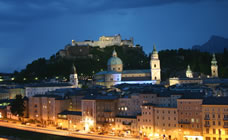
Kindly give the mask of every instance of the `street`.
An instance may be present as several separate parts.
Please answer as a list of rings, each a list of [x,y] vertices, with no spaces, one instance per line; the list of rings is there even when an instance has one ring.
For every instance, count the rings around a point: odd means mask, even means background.
[[[106,139],[113,140],[136,140],[136,138],[128,138],[124,137],[122,138],[115,136],[102,135],[94,134],[90,134],[79,132],[74,132],[63,130],[59,130],[54,127],[49,127],[45,128],[34,126],[30,126],[19,124],[21,123],[4,122],[1,121],[0,124],[0,126],[5,127],[18,129],[23,130],[29,131],[42,133],[49,134],[57,135],[61,136],[65,136],[79,138],[83,138],[97,140],[108,140]]]

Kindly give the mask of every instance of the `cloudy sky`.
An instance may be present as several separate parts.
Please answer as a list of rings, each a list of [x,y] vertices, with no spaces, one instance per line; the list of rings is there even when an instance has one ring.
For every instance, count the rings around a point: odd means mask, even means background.
[[[135,43],[142,45],[147,54],[152,51],[152,45],[156,44],[158,50],[166,49],[185,48],[190,48],[196,44],[200,45],[204,43],[209,39],[211,35],[218,35],[228,38],[228,4],[227,0],[0,0],[0,72],[11,72],[25,68],[26,64],[30,63],[34,60],[40,57],[44,57],[48,58],[69,43],[73,39],[77,41],[90,40],[97,40],[99,36],[108,35],[121,34],[123,39],[127,38],[134,37]]]

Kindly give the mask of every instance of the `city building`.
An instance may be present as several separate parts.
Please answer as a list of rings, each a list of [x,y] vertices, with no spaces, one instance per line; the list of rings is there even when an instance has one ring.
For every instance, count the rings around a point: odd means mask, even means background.
[[[122,136],[137,136],[139,132],[138,133],[137,121],[137,117],[135,116],[116,116],[115,119],[115,127],[111,129],[117,134],[115,135]]]
[[[95,74],[95,81],[96,85],[100,85],[108,87],[114,86],[114,85],[126,83],[131,84],[157,84],[155,83],[159,84],[161,80],[161,74],[160,61],[158,56],[158,52],[156,50],[155,45],[151,56],[150,64],[150,68],[152,69],[136,70],[123,70],[123,63],[121,59],[117,56],[117,53],[114,49],[112,56],[108,61],[107,66],[107,71],[102,71]]]
[[[82,117],[82,113],[79,111],[71,111],[65,110],[63,111],[59,113],[58,112],[57,119],[58,117],[57,122],[57,129],[58,127],[62,129],[67,129],[71,131],[74,131],[83,129],[82,122],[81,124]]]
[[[191,93],[193,94],[188,93],[181,97],[182,98],[177,99],[178,120],[179,133],[181,138],[182,139],[190,140],[193,139],[203,140],[202,127],[202,111],[201,107],[203,100],[203,94],[201,93]]]
[[[140,98],[139,94],[135,93],[134,94],[128,95],[125,96],[118,99],[118,105],[117,103],[118,109],[118,113],[116,113],[120,116],[137,116],[137,114],[141,112],[141,105]]]
[[[203,134],[204,140],[228,140],[228,97],[209,97],[211,98],[207,98],[203,101],[202,108],[202,118],[203,122],[202,124],[203,130]]]
[[[115,96],[111,96],[89,96],[82,99],[82,120],[84,124],[85,128],[83,129],[87,131],[90,130],[97,130],[101,128],[103,129],[102,131],[108,132],[106,131],[110,130],[108,129],[114,127],[115,121],[115,117],[117,113],[117,97]]]
[[[70,99],[64,98],[60,97],[62,96],[52,95],[36,95],[32,97],[29,97],[29,119],[38,121],[46,125],[51,124],[55,124],[56,122],[58,113],[68,109],[70,105]]]
[[[43,95],[47,93],[48,92],[54,91],[58,89],[77,88],[79,87],[78,78],[78,76],[76,72],[76,68],[73,64],[72,68],[72,72],[69,77],[70,77],[70,81],[68,83],[66,82],[62,83],[64,82],[46,83],[40,83],[30,84],[26,86],[25,87],[25,96],[30,97],[34,96],[35,95],[41,95],[41,94]]]

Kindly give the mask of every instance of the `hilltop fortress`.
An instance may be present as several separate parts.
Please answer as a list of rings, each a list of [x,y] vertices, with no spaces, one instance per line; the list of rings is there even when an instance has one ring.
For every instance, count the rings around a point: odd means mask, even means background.
[[[131,37],[128,41],[127,39],[123,40],[121,38],[120,34],[112,36],[101,36],[98,41],[89,40],[81,41],[83,42],[72,40],[72,43],[67,45],[64,49],[60,50],[57,54],[59,56],[70,59],[79,58],[84,58],[93,57],[90,53],[91,48],[96,47],[103,49],[107,47],[116,45],[117,46],[129,47],[131,48],[135,47],[134,44],[133,38]],[[140,46],[138,45],[135,46],[138,48],[140,48]]]
[[[122,40],[120,34],[112,36],[103,36],[99,37],[99,40],[97,41],[90,40],[86,40],[81,42],[77,42],[74,40],[72,40],[72,46],[88,46],[97,47],[104,48],[108,46],[114,46],[112,45],[122,46],[126,45],[130,47],[133,47],[134,43],[133,44],[133,39],[131,36],[130,40]]]

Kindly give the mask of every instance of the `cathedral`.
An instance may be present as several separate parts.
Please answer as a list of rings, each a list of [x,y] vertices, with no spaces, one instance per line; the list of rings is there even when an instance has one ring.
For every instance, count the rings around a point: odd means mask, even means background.
[[[161,73],[160,62],[159,58],[158,53],[156,50],[156,48],[154,44],[153,51],[151,56],[150,65],[150,69],[129,70],[123,70],[123,64],[122,60],[118,57],[117,52],[114,50],[112,54],[112,57],[108,60],[107,65],[107,71],[102,71],[95,74],[95,83],[96,85],[100,85],[108,87],[108,88],[115,85],[120,84],[128,83],[129,84],[159,84],[161,80]]]

